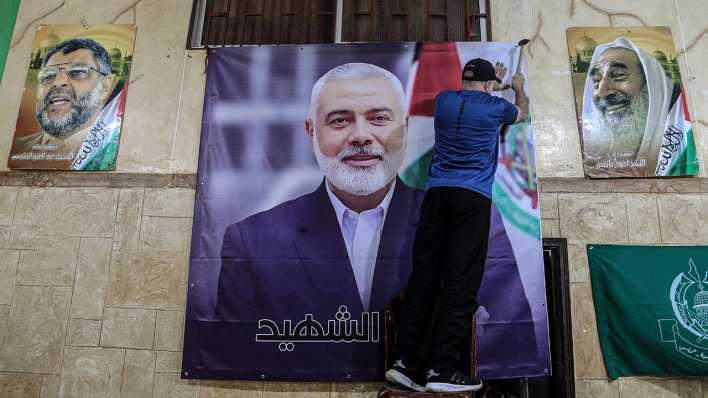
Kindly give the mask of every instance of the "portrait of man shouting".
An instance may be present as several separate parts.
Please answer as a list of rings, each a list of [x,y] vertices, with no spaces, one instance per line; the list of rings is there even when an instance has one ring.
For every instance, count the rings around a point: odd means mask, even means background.
[[[41,130],[25,134],[16,134],[8,163],[11,168],[32,169],[89,170],[109,170],[114,169],[125,98],[123,79],[119,80],[120,73],[126,70],[123,59],[113,53],[116,49],[109,52],[97,41],[87,38],[76,38],[63,41],[48,49],[42,60],[36,75],[35,118]],[[117,66],[122,66],[120,71],[113,70]]]

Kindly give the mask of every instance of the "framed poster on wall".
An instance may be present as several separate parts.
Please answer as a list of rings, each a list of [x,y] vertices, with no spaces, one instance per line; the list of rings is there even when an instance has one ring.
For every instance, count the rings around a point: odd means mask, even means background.
[[[40,25],[36,32],[12,145],[8,161],[8,168],[15,169],[84,170],[97,171],[115,170],[134,46],[136,25],[102,25],[86,26],[77,25]]]
[[[669,27],[637,27],[625,28],[603,27],[577,27],[566,30],[585,172],[586,176],[593,178],[690,176],[698,174],[698,165],[692,128],[671,31]]]

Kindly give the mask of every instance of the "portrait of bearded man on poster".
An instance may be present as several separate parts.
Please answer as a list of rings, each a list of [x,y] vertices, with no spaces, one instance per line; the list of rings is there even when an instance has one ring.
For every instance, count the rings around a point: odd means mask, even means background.
[[[30,92],[25,93],[7,166],[14,169],[114,170],[125,103],[126,79],[132,59],[128,51],[115,48],[108,50],[96,40],[86,37],[72,37],[59,41],[57,35],[53,35],[56,41],[50,46],[35,45],[25,90]],[[34,94],[34,109],[30,109],[32,98]],[[122,28],[130,33],[133,27]],[[107,31],[99,31],[105,35]]]
[[[628,38],[620,37],[612,42],[599,45],[594,50],[585,81],[581,122],[584,162],[586,174],[591,177],[650,177],[671,175],[686,148],[690,124],[684,117],[685,106],[682,100],[681,86],[672,79],[659,61],[651,54],[640,48]]]

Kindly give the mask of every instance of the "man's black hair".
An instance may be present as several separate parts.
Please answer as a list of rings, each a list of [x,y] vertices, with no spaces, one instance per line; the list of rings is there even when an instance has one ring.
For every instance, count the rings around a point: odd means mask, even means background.
[[[64,41],[49,50],[46,55],[42,63],[42,67],[46,66],[51,56],[61,51],[64,55],[80,49],[89,49],[93,54],[98,67],[97,66],[98,71],[105,75],[112,74],[112,62],[108,53],[102,45],[91,39],[81,38],[83,39],[72,39]]]

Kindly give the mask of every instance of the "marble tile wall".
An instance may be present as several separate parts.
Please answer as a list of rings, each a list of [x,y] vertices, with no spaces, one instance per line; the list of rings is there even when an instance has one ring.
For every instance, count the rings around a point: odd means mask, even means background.
[[[96,188],[37,188],[0,186],[0,396],[37,397],[240,397],[375,397],[377,384],[284,383],[183,381],[179,376],[187,265],[194,191],[190,189]],[[138,30],[132,76],[118,166],[118,172],[167,174],[195,173],[204,85],[204,51],[184,51],[191,0],[115,0],[96,7],[88,0],[24,1],[21,5],[0,93],[0,158],[0,171],[4,171],[34,30],[38,23],[138,23]],[[539,172],[542,177],[569,179],[583,176],[565,40],[566,27],[593,25],[664,25],[672,27],[676,47],[682,49],[680,65],[689,99],[701,161],[708,157],[708,29],[706,0],[493,0],[493,39],[507,42],[529,37],[529,82]],[[541,191],[542,235],[568,239],[577,397],[708,397],[708,379],[629,378],[608,383],[599,352],[585,247],[586,243],[708,244],[708,196],[700,193],[611,193],[598,181],[590,192]]]
[[[194,191],[190,189],[145,189],[0,187],[0,195],[13,210],[6,215],[8,233],[0,239],[0,391],[21,391],[18,396],[39,397],[82,397],[89,393],[112,397],[157,397],[170,396],[211,397],[374,397],[377,384],[199,382],[179,380],[186,285],[188,247],[174,242],[189,242]],[[708,228],[702,220],[708,219],[708,196],[698,194],[542,193],[541,202],[544,237],[560,237],[568,240],[575,366],[578,397],[610,397],[629,398],[643,396],[702,397],[703,391],[708,392],[708,379],[672,379],[630,378],[608,383],[599,348],[585,248],[589,242],[625,243],[708,244]],[[161,238],[148,245],[143,244],[144,230],[153,228],[145,219],[163,225]],[[76,215],[91,212],[96,217],[84,229]],[[34,217],[34,213],[54,215],[44,221],[36,217],[30,229],[26,218]],[[45,223],[62,224],[63,233]],[[57,211],[57,203],[64,207],[73,211]],[[92,200],[75,200],[82,195]]]

